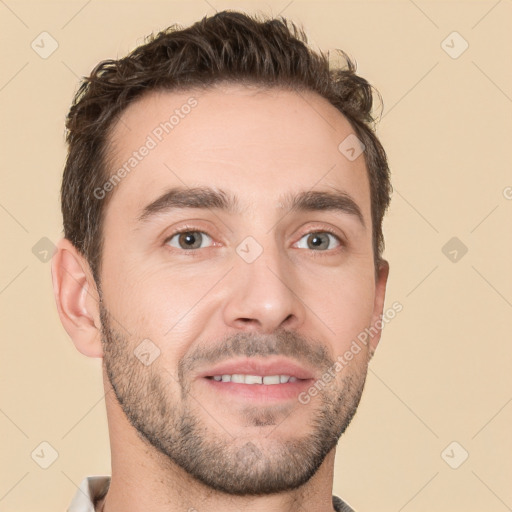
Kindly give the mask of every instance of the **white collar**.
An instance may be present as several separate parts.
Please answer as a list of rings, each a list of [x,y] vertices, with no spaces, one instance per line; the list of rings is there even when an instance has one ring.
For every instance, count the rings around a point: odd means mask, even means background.
[[[68,512],[95,512],[94,504],[93,503],[100,495],[104,493],[105,488],[110,484],[110,476],[102,475],[98,476],[90,476],[83,479],[68,509]]]

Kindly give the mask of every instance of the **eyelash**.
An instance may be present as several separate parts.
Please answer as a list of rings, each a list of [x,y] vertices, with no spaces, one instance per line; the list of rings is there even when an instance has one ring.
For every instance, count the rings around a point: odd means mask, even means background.
[[[335,237],[339,244],[337,248],[320,251],[310,250],[314,257],[328,256],[345,248],[346,245],[343,239],[333,230],[329,228],[322,228],[320,229],[313,229],[302,234],[299,240],[308,235],[316,233],[328,233]],[[164,240],[163,245],[167,245],[176,235],[192,232],[198,232],[205,234],[213,240],[213,237],[205,231],[199,228],[192,226],[185,226],[174,232]],[[171,246],[171,250],[177,250],[182,253],[184,253],[192,257],[199,256],[199,249],[177,249]],[[203,249],[209,249],[209,247]]]
[[[329,256],[335,254],[344,249],[346,245],[343,239],[333,230],[329,228],[322,228],[320,229],[313,229],[302,234],[299,240],[310,234],[318,233],[322,234],[327,233],[333,236],[338,242],[339,246],[333,249],[323,250],[318,251],[310,250],[310,252],[314,258],[319,257]]]

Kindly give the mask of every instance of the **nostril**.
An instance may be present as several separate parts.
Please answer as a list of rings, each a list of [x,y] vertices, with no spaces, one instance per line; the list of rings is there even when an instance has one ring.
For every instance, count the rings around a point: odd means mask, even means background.
[[[237,320],[241,323],[246,324],[258,323],[259,322],[255,319],[249,318],[240,318]]]

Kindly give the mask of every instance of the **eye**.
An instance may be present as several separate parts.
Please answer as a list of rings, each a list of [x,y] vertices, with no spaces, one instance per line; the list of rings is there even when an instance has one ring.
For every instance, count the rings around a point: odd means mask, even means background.
[[[168,238],[165,243],[175,248],[188,250],[193,249],[197,249],[207,247],[211,245],[212,240],[210,236],[203,232],[199,231],[182,231],[175,234]],[[207,243],[209,245],[204,246],[203,243]]]
[[[333,249],[342,245],[340,240],[337,236],[333,234],[328,232],[312,232],[305,235],[297,242],[297,248],[316,250],[324,251],[329,249]],[[332,241],[335,245],[335,247],[330,246]]]

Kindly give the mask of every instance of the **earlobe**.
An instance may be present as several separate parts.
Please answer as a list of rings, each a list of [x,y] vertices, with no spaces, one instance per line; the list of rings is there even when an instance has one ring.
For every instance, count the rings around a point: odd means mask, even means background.
[[[83,354],[90,357],[103,357],[101,341],[101,328],[99,310],[99,295],[87,261],[78,251],[69,240],[64,238],[57,244],[57,250],[52,259],[52,264],[51,268],[53,288],[58,312],[63,326],[78,350]]]
[[[389,271],[389,263],[385,260],[381,260],[379,265],[376,280],[374,307],[372,318],[372,327],[376,328],[378,333],[371,337],[369,345],[371,357],[374,353],[380,340],[381,334],[382,322],[381,320],[383,312],[386,288]]]

